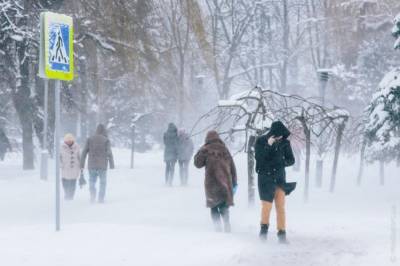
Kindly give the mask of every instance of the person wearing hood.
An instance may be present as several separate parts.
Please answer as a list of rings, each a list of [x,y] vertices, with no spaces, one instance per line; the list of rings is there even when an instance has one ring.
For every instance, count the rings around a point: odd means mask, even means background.
[[[262,207],[261,222],[260,239],[266,240],[268,231],[270,215],[273,203],[274,201],[277,214],[277,222],[278,238],[281,243],[286,243],[286,230],[285,207],[285,195],[289,194],[294,189],[295,183],[286,183],[285,167],[293,165],[295,161],[289,139],[290,132],[280,120],[273,122],[269,131],[266,135],[260,136],[257,140],[255,146],[256,170],[258,174],[258,189]]]
[[[83,169],[85,166],[86,157],[88,156],[89,184],[91,202],[94,203],[96,200],[97,194],[96,187],[97,179],[99,179],[100,187],[98,197],[98,203],[104,203],[106,193],[107,177],[107,169],[109,164],[110,169],[114,169],[114,164],[113,155],[111,149],[111,145],[107,135],[106,129],[104,125],[100,124],[97,127],[95,135],[92,136],[88,139],[82,152],[81,161],[81,168]]]
[[[80,161],[80,149],[79,145],[75,141],[75,137],[71,134],[66,134],[64,137],[64,142],[61,147],[60,154],[60,163],[61,169],[62,183],[64,191],[65,199],[68,200],[72,200],[74,197],[76,188],[76,184],[81,172]]]
[[[229,207],[234,205],[234,193],[237,188],[237,177],[235,165],[232,156],[224,143],[220,138],[216,131],[209,131],[204,144],[197,153],[194,158],[194,165],[198,168],[205,167],[205,185],[206,203],[207,207],[211,208],[211,217],[215,227],[216,231],[222,231],[221,218],[224,224],[224,232],[231,232],[231,227],[229,217]]]
[[[190,137],[184,130],[180,130],[178,136],[178,159],[180,170],[180,174],[181,184],[182,186],[186,186],[188,182],[189,169],[188,167],[194,151],[194,146],[193,142]]]
[[[164,133],[163,138],[165,148],[164,151],[164,161],[166,165],[165,176],[165,181],[167,186],[172,186],[174,175],[175,169],[175,165],[178,158],[178,131],[176,125],[173,123],[169,123],[167,131]]]

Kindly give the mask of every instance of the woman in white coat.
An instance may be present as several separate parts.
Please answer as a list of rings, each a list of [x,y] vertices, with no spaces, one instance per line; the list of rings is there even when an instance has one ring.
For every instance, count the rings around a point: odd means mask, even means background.
[[[76,184],[81,172],[80,163],[80,149],[79,145],[75,141],[75,137],[71,134],[66,134],[64,138],[64,142],[61,147],[60,157],[61,163],[60,162],[61,167],[62,185],[63,185],[65,198],[67,200],[73,200],[76,188]]]

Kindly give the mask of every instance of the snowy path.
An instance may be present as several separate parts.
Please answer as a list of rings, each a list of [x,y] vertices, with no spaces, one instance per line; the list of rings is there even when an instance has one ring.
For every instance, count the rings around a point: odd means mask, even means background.
[[[161,163],[161,153],[139,154],[136,158],[137,166],[134,170],[128,169],[129,151],[117,150],[117,169],[109,172],[109,187],[106,205],[91,205],[88,201],[88,189],[79,190],[75,202],[62,202],[62,231],[55,234],[53,222],[53,200],[54,182],[40,182],[37,171],[23,172],[17,166],[16,155],[9,156],[7,161],[0,163],[0,265],[14,266],[53,265],[59,266],[92,265],[100,266],[139,265],[186,265],[277,265],[397,265],[390,262],[390,206],[395,203],[400,207],[398,190],[400,183],[394,166],[387,175],[387,187],[378,187],[377,168],[368,168],[365,185],[361,189],[354,186],[356,168],[353,160],[341,161],[346,169],[338,178],[337,192],[333,195],[327,192],[327,181],[322,189],[311,188],[312,195],[308,204],[302,202],[302,179],[294,194],[287,199],[289,246],[277,245],[273,219],[271,232],[267,243],[261,243],[257,238],[259,214],[258,205],[252,209],[247,208],[246,194],[247,190],[244,157],[235,158],[239,171],[239,189],[235,207],[231,210],[233,230],[232,234],[213,233],[208,210],[204,206],[203,171],[192,169],[189,188],[176,186],[170,189],[163,186],[163,169]],[[289,173],[290,177],[302,175],[298,173]]]

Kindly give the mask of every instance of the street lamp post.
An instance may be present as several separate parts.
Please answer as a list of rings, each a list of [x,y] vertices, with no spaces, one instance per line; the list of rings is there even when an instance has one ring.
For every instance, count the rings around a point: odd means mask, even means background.
[[[325,107],[325,101],[327,82],[328,84],[330,70],[326,69],[318,69],[317,72],[319,80],[319,95],[322,107]],[[319,157],[316,162],[316,185],[318,188],[322,187],[323,175],[323,158],[322,160],[323,148],[324,142],[321,135],[319,138],[318,145],[318,155]]]
[[[331,72],[327,69],[319,69],[317,72],[318,74],[320,86],[320,90],[319,92],[322,106],[325,106],[325,98],[327,83],[329,79],[329,72]]]

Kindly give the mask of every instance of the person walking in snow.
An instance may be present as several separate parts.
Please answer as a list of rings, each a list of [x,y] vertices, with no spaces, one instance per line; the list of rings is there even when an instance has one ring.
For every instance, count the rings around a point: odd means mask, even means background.
[[[184,130],[180,130],[178,136],[178,159],[180,170],[180,174],[181,184],[182,186],[186,186],[188,182],[189,168],[189,163],[193,155],[194,149],[194,145],[188,133],[187,134]]]
[[[222,231],[221,219],[222,219],[225,232],[230,232],[231,228],[229,214],[229,207],[234,205],[234,193],[237,188],[237,177],[235,165],[232,157],[229,151],[221,139],[216,131],[209,131],[206,136],[205,143],[196,154],[194,158],[194,165],[198,168],[205,167],[205,183],[206,203],[207,207],[211,208],[211,215],[216,231]]]
[[[10,142],[3,129],[1,127],[0,129],[0,160],[3,161],[5,157],[7,150],[11,151],[12,150]]]
[[[169,123],[167,131],[164,134],[163,139],[165,148],[164,149],[164,161],[166,165],[165,174],[165,181],[167,186],[172,186],[174,175],[175,169],[175,165],[178,158],[178,131],[176,125],[173,123]]]
[[[64,142],[61,147],[60,156],[60,163],[61,169],[62,183],[64,191],[65,199],[68,200],[72,200],[74,197],[76,188],[76,184],[81,172],[80,161],[80,149],[79,145],[75,141],[75,137],[71,134],[66,134],[64,137]]]
[[[81,168],[83,169],[85,166],[85,162],[87,155],[88,157],[89,183],[90,197],[92,203],[95,203],[97,195],[96,186],[97,181],[99,178],[100,186],[98,197],[98,203],[104,203],[106,193],[107,177],[107,169],[109,164],[110,169],[114,169],[114,163],[112,151],[110,142],[108,138],[106,129],[104,125],[100,124],[97,127],[95,135],[92,136],[88,139],[82,152],[81,161]]]
[[[286,230],[285,207],[285,195],[290,193],[295,188],[295,183],[286,183],[285,167],[293,165],[295,161],[289,139],[290,132],[280,120],[273,122],[269,131],[266,135],[260,136],[257,140],[255,146],[256,170],[258,174],[258,187],[262,208],[261,223],[260,238],[266,241],[270,220],[270,215],[273,203],[274,201],[277,214],[277,233],[280,243],[286,243]]]

